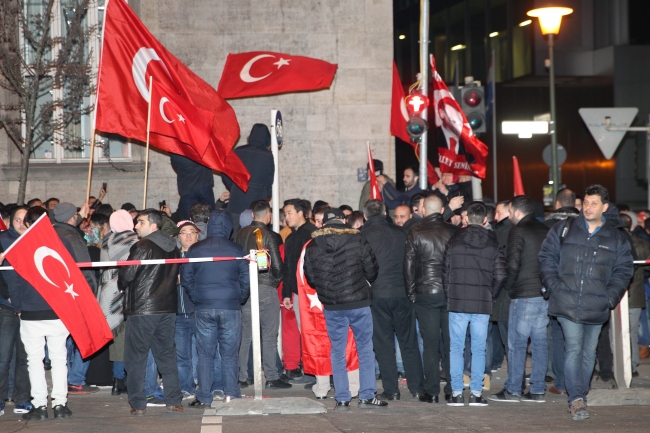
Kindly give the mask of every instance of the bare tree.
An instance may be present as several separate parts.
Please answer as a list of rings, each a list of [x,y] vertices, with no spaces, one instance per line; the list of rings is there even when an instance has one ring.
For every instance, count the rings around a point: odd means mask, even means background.
[[[9,138],[21,153],[20,180],[17,203],[24,203],[30,156],[39,146],[50,141],[62,145],[67,149],[79,149],[86,145],[80,130],[82,116],[90,114],[93,107],[83,101],[94,92],[91,63],[90,37],[96,34],[96,28],[87,26],[86,21],[90,0],[66,0],[61,18],[62,26],[61,37],[51,37],[54,15],[61,12],[54,9],[55,0],[0,0],[0,86],[7,93],[5,101],[0,101],[0,128],[4,129]],[[48,98],[48,93],[53,94],[55,90],[61,90],[56,98]],[[33,13],[34,5],[39,6],[39,13]]]

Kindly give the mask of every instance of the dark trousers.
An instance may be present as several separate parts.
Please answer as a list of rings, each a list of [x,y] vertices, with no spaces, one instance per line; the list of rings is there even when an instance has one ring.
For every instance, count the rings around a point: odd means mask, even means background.
[[[425,383],[425,390],[430,394],[434,396],[438,395],[440,391],[440,371],[439,366],[440,362],[439,347],[441,336],[444,347],[445,353],[450,353],[449,320],[449,314],[445,307],[440,307],[433,296],[421,295],[416,295],[415,312],[419,323],[420,331],[423,341],[423,356]],[[449,358],[447,356],[443,361],[443,372],[448,380],[444,390],[445,394],[452,394]]]
[[[178,214],[181,220],[190,220],[190,209],[192,205],[201,202],[210,205],[212,211],[215,209],[215,199],[213,189],[213,184],[202,188],[186,195],[181,196],[178,207]]]
[[[14,352],[14,346],[16,350],[15,377],[12,398],[16,404],[22,404],[30,401],[30,382],[27,367],[27,356],[19,333],[20,327],[20,319],[14,312],[6,309],[0,309],[0,403],[3,403],[8,397],[8,386],[11,362]]]
[[[381,375],[384,392],[392,394],[399,392],[398,385],[398,373],[396,361],[394,334],[397,336],[404,366],[404,371],[409,390],[413,393],[424,391],[424,385],[422,364],[418,346],[415,322],[415,316],[411,302],[405,296],[398,298],[374,298],[371,308],[373,323],[373,346]]]
[[[565,344],[564,335],[561,327],[556,317],[551,317],[550,320],[552,343],[552,360],[553,372],[555,375],[554,387],[559,390],[565,391],[566,389],[564,371],[564,360]]]
[[[603,381],[607,381],[614,378],[613,365],[613,355],[610,343],[610,320],[609,320],[603,324],[598,341],[597,350],[597,359],[600,379]]]
[[[146,395],[144,382],[148,353],[151,348],[158,370],[163,378],[165,402],[167,406],[179,406],[182,399],[178,376],[178,369],[176,360],[177,352],[174,339],[176,314],[171,313],[128,317],[126,321],[124,362],[127,374],[126,380],[129,402],[133,409],[141,410],[146,409]]]

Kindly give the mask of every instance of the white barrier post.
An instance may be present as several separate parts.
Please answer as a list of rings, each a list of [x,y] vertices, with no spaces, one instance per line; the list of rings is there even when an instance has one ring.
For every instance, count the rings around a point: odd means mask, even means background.
[[[255,400],[262,400],[263,376],[261,361],[260,321],[259,305],[258,276],[257,262],[254,260],[249,261],[250,287],[251,324],[252,330],[253,360],[254,384]],[[250,255],[253,260],[256,256],[256,250],[250,250]]]

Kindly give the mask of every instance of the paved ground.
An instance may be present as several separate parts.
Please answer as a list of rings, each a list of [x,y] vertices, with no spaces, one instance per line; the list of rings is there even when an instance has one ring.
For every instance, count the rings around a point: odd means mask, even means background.
[[[591,419],[581,422],[573,422],[566,411],[566,397],[547,395],[547,402],[542,404],[504,404],[492,403],[487,407],[449,407],[443,404],[426,404],[412,400],[405,384],[400,384],[403,400],[390,403],[388,408],[368,411],[353,407],[347,414],[330,410],[324,415],[285,415],[220,417],[204,416],[204,411],[186,407],[184,414],[174,415],[166,414],[163,408],[148,408],[145,417],[135,418],[130,416],[126,396],[115,397],[110,395],[110,390],[104,389],[98,393],[84,396],[70,396],[69,406],[74,413],[71,419],[26,423],[13,413],[11,404],[7,406],[5,415],[0,418],[0,433],[22,432],[101,433],[133,432],[178,433],[286,433],[311,431],[321,433],[338,432],[424,432],[439,431],[462,432],[559,432],[647,432],[650,424],[650,411],[647,406],[590,407]],[[266,390],[269,397],[292,396],[314,397],[310,391],[304,390],[301,385],[289,390]],[[633,388],[650,388],[650,362],[640,365],[641,378],[634,379]],[[500,390],[505,379],[505,369],[493,374],[492,389],[487,394]],[[324,402],[329,409],[333,408],[334,400],[330,399]]]

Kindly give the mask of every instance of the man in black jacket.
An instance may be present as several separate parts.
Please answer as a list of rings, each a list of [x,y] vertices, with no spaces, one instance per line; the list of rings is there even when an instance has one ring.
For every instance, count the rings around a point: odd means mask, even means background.
[[[449,323],[445,296],[442,285],[443,256],[447,242],[456,231],[457,227],[445,223],[441,214],[443,207],[442,199],[435,195],[431,195],[424,200],[424,208],[425,216],[420,224],[412,228],[408,234],[404,252],[404,278],[407,297],[413,303],[423,341],[423,352],[425,387],[426,393],[433,396],[437,403],[440,390],[440,361],[439,346],[441,334],[445,353],[449,355]],[[450,376],[449,356],[443,358],[443,370],[448,380]],[[449,400],[451,396],[451,384],[449,380],[445,386],[445,399]]]
[[[324,214],[324,227],[312,233],[313,241],[306,248],[304,263],[304,270],[307,281],[317,292],[318,298],[323,305],[328,335],[331,343],[330,353],[334,383],[336,390],[336,409],[348,410],[351,397],[347,371],[346,352],[348,329],[352,329],[358,354],[360,383],[358,407],[363,408],[387,407],[387,402],[375,398],[376,388],[372,334],[373,330],[372,314],[370,310],[372,291],[369,283],[374,282],[377,276],[377,262],[368,243],[361,237],[358,230],[350,228],[345,222],[345,216],[338,208],[332,208]]]
[[[444,264],[442,278],[449,314],[451,382],[453,395],[447,405],[454,406],[464,406],[463,387],[463,358],[468,325],[470,330],[472,361],[469,406],[486,406],[487,402],[482,396],[485,362],[488,323],[492,308],[492,300],[498,295],[506,275],[503,255],[499,248],[494,232],[483,227],[487,222],[487,209],[482,202],[472,202],[467,209],[468,226],[457,231],[448,242],[444,255]]]
[[[118,277],[118,286],[124,293],[124,314],[126,321],[124,363],[127,374],[126,382],[132,415],[140,416],[145,414],[147,401],[144,386],[145,371],[148,353],[151,349],[165,385],[164,393],[167,412],[182,412],[181,400],[182,396],[179,384],[174,337],[177,306],[177,284],[180,266],[175,264],[169,265],[163,265],[127,266],[121,268]],[[138,214],[135,231],[141,239],[131,247],[128,260],[171,259],[180,257],[180,253],[173,239],[160,230],[162,219],[160,212],[154,209],[146,209]]]
[[[214,180],[212,169],[197,163],[186,157],[174,153],[170,153],[170,158],[172,167],[177,175],[177,187],[180,199],[177,211],[178,221],[190,219],[190,210],[193,204],[201,202],[208,204],[212,211],[215,207],[215,199],[213,189]]]
[[[550,315],[557,316],[565,338],[565,379],[571,416],[575,420],[584,420],[590,416],[586,406],[586,398],[595,362],[597,344],[602,325],[610,316],[610,312],[620,301],[633,275],[633,259],[630,245],[623,233],[619,231],[620,219],[617,208],[608,201],[608,190],[600,185],[592,185],[586,190],[581,213],[570,225],[564,234],[564,224],[557,224],[548,233],[539,253],[540,271],[543,286],[550,296],[548,311]]]
[[[545,375],[548,361],[547,328],[548,323],[547,302],[542,296],[537,257],[542,243],[549,229],[535,218],[533,201],[528,196],[518,196],[513,198],[509,206],[509,217],[514,226],[509,233],[507,251],[507,276],[504,287],[512,300],[509,308],[508,361],[508,377],[502,391],[489,397],[492,401],[515,402],[545,402]],[[522,384],[524,380],[526,355],[529,337],[531,341],[532,361],[532,373],[530,379],[530,391],[522,396]]]
[[[363,208],[366,220],[360,235],[370,246],[376,258],[379,269],[377,278],[372,284],[373,302],[371,308],[373,323],[373,343],[384,390],[378,397],[389,400],[399,400],[398,375],[395,352],[395,334],[399,343],[408,387],[413,395],[423,402],[433,402],[434,397],[424,391],[422,363],[418,346],[414,311],[406,295],[404,284],[403,264],[404,258],[403,250],[407,235],[402,228],[386,221],[386,205],[380,200],[368,200]]]
[[[269,203],[265,200],[258,200],[251,205],[254,220],[250,225],[239,230],[235,236],[234,241],[243,247],[245,252],[264,249],[268,251],[269,257],[268,271],[259,273],[258,277],[259,293],[259,309],[261,330],[263,366],[267,388],[291,388],[291,384],[280,380],[276,364],[278,353],[277,344],[280,309],[278,301],[277,287],[282,279],[282,263],[279,248],[282,243],[281,236],[267,228],[272,216]],[[242,307],[242,339],[239,351],[239,381],[240,387],[247,387],[248,364],[252,334],[250,297]]]
[[[500,368],[502,361],[504,357],[502,353],[507,355],[508,349],[508,318],[509,314],[510,298],[506,290],[502,290],[497,298],[494,299],[493,306],[493,310],[489,321],[493,322],[493,326],[497,326],[502,345],[504,350],[499,352],[498,364],[491,366]],[[504,200],[496,204],[494,220],[495,219],[494,229],[499,247],[507,260],[507,242],[509,233],[513,225],[509,217],[509,208],[510,200]],[[495,361],[487,359],[487,363]],[[494,349],[493,354],[497,353]]]

